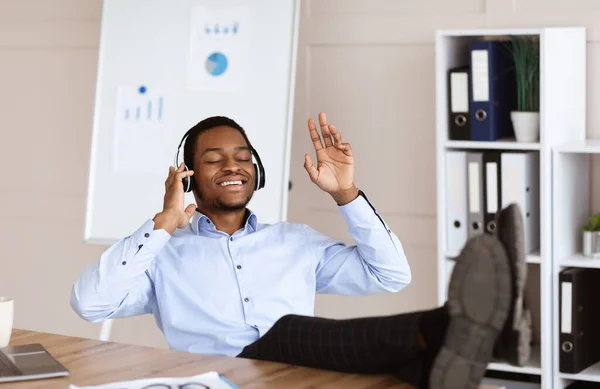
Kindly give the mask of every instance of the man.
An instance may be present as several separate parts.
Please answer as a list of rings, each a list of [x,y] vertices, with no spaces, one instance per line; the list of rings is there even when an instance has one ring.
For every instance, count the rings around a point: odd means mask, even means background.
[[[457,264],[450,287],[448,305],[434,310],[379,318],[332,320],[312,317],[315,292],[354,295],[401,291],[411,281],[410,269],[399,241],[354,183],[353,157],[350,145],[342,142],[341,134],[319,114],[321,138],[312,119],[307,123],[316,153],[316,166],[307,154],[304,165],[312,182],[331,195],[338,206],[356,243],[353,247],[331,239],[306,226],[288,223],[260,224],[256,215],[246,208],[254,192],[256,175],[252,157],[255,152],[241,127],[233,120],[222,117],[207,118],[191,129],[184,146],[184,163],[177,168],[171,167],[167,178],[163,209],[135,232],[106,250],[99,259],[85,270],[73,286],[71,306],[83,319],[93,321],[151,313],[172,349],[269,360],[350,372],[389,372],[419,387],[476,387],[491,356],[496,339],[509,313],[511,302],[510,270],[505,250],[497,240],[487,236],[470,241]],[[191,179],[196,205],[184,206],[184,187],[181,180]]]

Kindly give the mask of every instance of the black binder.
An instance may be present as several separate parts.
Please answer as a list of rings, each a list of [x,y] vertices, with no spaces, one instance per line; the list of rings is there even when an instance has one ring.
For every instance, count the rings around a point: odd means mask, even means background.
[[[501,160],[501,151],[487,151],[483,153],[483,174],[484,180],[483,184],[484,204],[484,233],[494,234],[496,230],[496,217],[497,213],[502,207],[502,197],[501,199],[502,189]]]
[[[559,288],[560,299],[559,303],[560,331],[559,337],[560,341],[559,363],[561,372],[575,374],[600,361],[600,305],[599,301],[600,291],[600,269],[584,268],[568,268],[559,273]]]
[[[470,81],[468,65],[448,70],[448,107],[449,129],[449,140],[470,140],[470,89],[469,85]]]
[[[566,387],[566,389],[600,389],[600,383],[596,382],[577,381],[573,383]]]

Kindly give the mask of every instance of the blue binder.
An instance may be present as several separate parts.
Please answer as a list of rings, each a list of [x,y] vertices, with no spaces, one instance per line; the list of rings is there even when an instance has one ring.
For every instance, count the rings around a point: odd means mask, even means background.
[[[510,55],[505,48],[501,47],[502,43],[498,41],[472,41],[470,45],[471,76],[470,89],[470,111],[471,125],[470,136],[472,141],[494,141],[498,139],[513,137],[514,132],[509,112],[516,109],[516,84],[514,66]]]

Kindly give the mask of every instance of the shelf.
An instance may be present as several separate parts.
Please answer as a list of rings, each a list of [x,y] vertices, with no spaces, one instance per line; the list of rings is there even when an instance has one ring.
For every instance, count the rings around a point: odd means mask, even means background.
[[[563,259],[559,263],[559,265],[565,267],[572,267],[593,268],[600,268],[600,258],[593,258],[585,256],[580,253],[578,253]]]
[[[486,388],[490,387],[495,388],[518,389],[540,389],[542,384],[535,382],[521,382],[513,379],[497,378],[492,378],[486,377],[482,379],[480,388]]]
[[[505,363],[492,362],[488,364],[487,370],[507,372],[524,374],[537,375],[541,375],[540,349],[540,345],[534,345],[532,349],[531,357],[529,362],[524,366],[516,366]]]
[[[461,38],[464,37],[478,37],[483,36],[487,37],[494,36],[525,35],[541,35],[544,29],[538,28],[513,28],[509,29],[477,29],[455,30],[438,30],[438,36],[455,37]]]
[[[535,264],[540,264],[541,262],[541,258],[539,250],[536,250],[527,255],[526,259],[526,263]],[[448,251],[444,253],[444,254],[446,258],[453,259],[457,257],[461,253],[459,252],[450,252]]]
[[[447,287],[456,263],[460,261],[460,245],[445,243],[457,238],[447,228],[454,221],[449,219],[448,207],[470,196],[469,190],[478,188],[469,185],[469,165],[463,162],[465,152],[533,153],[536,159],[534,174],[535,183],[529,185],[537,217],[542,216],[539,228],[534,231],[540,246],[526,255],[527,271],[527,288],[526,295],[532,315],[532,337],[543,342],[543,354],[538,346],[532,350],[532,359],[524,366],[517,366],[494,359],[487,366],[487,372],[496,379],[514,380],[514,385],[507,383],[506,387],[520,387],[520,380],[528,384],[532,381],[542,387],[561,389],[568,384],[559,378],[560,373],[553,363],[558,357],[555,332],[560,323],[556,275],[562,266],[579,266],[600,268],[600,259],[588,259],[572,254],[581,251],[581,226],[590,213],[589,180],[594,153],[600,154],[600,139],[576,142],[586,138],[586,37],[585,28],[550,28],[447,30],[436,31],[435,54],[435,114],[437,240],[439,244],[437,256],[437,301],[440,306],[447,301]],[[518,142],[513,135],[493,141],[486,141],[449,139],[455,132],[451,115],[453,87],[459,86],[449,79],[449,71],[471,64],[471,42],[495,39],[495,35],[506,39],[511,35],[534,35],[543,54],[540,58],[540,66],[544,71],[540,78],[539,137],[532,142]],[[485,210],[486,205],[487,165],[478,165],[479,189],[479,208]],[[523,191],[521,177],[507,168],[502,189],[515,187],[515,193]],[[600,362],[597,369],[587,373],[600,383]],[[450,151],[462,151],[455,159],[447,158]],[[586,380],[577,374],[575,379]]]
[[[599,362],[587,368],[576,374],[563,373],[559,373],[559,377],[565,379],[570,379],[574,380],[583,381],[600,382],[600,362]]]
[[[516,142],[514,138],[506,139],[495,141],[461,141],[449,140],[444,143],[445,148],[454,149],[489,149],[512,150],[540,150],[541,148],[539,143]]]
[[[541,264],[541,256],[539,250],[536,250],[527,255],[526,262],[528,263],[537,264]]]
[[[591,154],[600,153],[600,139],[586,139],[588,140],[575,141],[562,144],[555,147],[554,149],[559,152],[566,153],[576,153]]]

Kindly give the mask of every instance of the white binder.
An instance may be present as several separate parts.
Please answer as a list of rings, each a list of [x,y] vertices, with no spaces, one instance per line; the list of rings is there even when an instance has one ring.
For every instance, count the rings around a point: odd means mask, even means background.
[[[467,155],[465,151],[446,151],[446,191],[447,195],[446,220],[446,251],[453,253],[457,253],[463,248],[467,238],[467,179],[466,175],[467,171],[466,165]]]
[[[484,233],[484,218],[485,208],[484,199],[484,177],[483,152],[467,152],[467,176],[468,204],[467,221],[468,225],[467,236],[470,238]]]
[[[502,197],[502,208],[504,208],[512,203],[516,203],[520,208],[524,219],[525,245],[526,254],[539,248],[540,244],[540,214],[539,191],[540,178],[539,171],[540,167],[539,158],[539,152],[533,151],[528,152],[504,152],[501,157]]]

